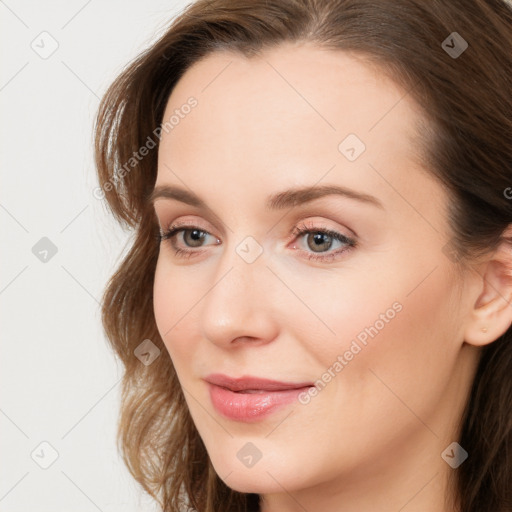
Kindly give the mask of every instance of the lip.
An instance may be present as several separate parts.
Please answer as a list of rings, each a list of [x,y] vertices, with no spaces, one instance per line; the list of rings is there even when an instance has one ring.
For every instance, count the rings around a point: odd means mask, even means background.
[[[238,378],[234,378],[221,374],[212,374],[203,379],[208,383],[211,402],[215,409],[222,415],[232,420],[246,422],[253,422],[258,421],[280,408],[297,400],[301,393],[314,385],[310,382],[285,382],[250,376],[245,376]]]

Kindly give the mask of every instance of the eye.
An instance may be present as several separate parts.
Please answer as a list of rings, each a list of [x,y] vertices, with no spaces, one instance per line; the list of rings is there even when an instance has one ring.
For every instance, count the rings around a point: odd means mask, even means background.
[[[212,236],[210,233],[196,226],[186,226],[180,225],[178,226],[172,226],[166,231],[159,234],[157,238],[159,243],[165,240],[170,240],[171,246],[174,250],[177,256],[190,257],[198,252],[193,250],[183,249],[177,246],[175,239],[179,233],[183,232],[182,238],[185,242],[185,246],[200,248],[202,243],[208,236]],[[217,239],[216,240],[216,245],[221,242]]]
[[[300,238],[306,235],[306,242],[307,248],[312,250],[313,252],[306,251],[305,257],[310,260],[327,261],[332,261],[356,246],[356,240],[336,231],[324,228],[311,226],[311,225],[302,224],[294,228],[293,234]],[[330,250],[334,242],[338,242],[342,246],[337,250],[325,253],[323,250]]]

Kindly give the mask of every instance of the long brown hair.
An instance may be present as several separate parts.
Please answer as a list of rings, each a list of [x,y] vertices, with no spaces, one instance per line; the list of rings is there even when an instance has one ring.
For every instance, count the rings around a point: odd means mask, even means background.
[[[450,223],[453,247],[447,252],[458,266],[497,247],[505,229],[512,221],[512,201],[502,192],[512,185],[512,8],[503,0],[200,0],[188,6],[158,40],[125,68],[102,98],[95,124],[95,158],[100,184],[94,195],[102,199],[122,226],[135,230],[130,249],[106,287],[102,304],[102,322],[109,341],[125,367],[118,437],[119,448],[132,475],[167,511],[178,511],[184,502],[199,512],[258,510],[258,495],[234,492],[216,474],[189,413],[177,376],[156,327],[153,309],[153,279],[159,251],[157,222],[147,200],[156,180],[159,133],[167,100],[178,80],[191,65],[215,50],[231,50],[248,58],[287,41],[305,41],[327,49],[355,52],[388,76],[414,99],[424,112],[425,128],[422,134],[422,158],[451,195]],[[454,473],[457,504],[462,512],[499,512],[512,510],[512,329],[484,348],[460,427],[460,443],[471,455]],[[142,364],[134,351],[147,339],[164,353],[149,365]],[[460,55],[449,54],[459,37],[469,45]],[[143,158],[134,158],[134,152],[146,153]]]

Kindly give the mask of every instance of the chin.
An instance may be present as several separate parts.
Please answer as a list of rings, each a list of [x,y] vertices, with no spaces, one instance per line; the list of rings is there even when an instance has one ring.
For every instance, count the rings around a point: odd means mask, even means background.
[[[284,458],[275,453],[266,460],[264,456],[251,467],[245,467],[237,456],[238,448],[233,454],[234,463],[228,462],[231,457],[231,451],[228,457],[226,453],[216,453],[210,458],[217,474],[227,486],[236,491],[244,493],[268,494],[279,493],[283,493],[283,487],[289,490],[300,488],[302,482],[298,482],[296,473],[292,467],[282,463]]]
[[[271,470],[270,472],[274,477],[273,479],[264,469],[256,472],[254,469],[233,471],[224,478],[219,475],[227,486],[236,491],[243,493],[269,494],[282,492],[283,487],[277,483],[280,482],[285,478],[281,479],[278,475],[274,475]]]

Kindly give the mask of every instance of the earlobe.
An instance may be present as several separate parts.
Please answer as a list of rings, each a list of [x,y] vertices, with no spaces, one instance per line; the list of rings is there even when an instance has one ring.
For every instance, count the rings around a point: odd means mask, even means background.
[[[512,323],[512,224],[504,232],[502,236],[502,242],[486,263],[481,266],[482,271],[478,272],[480,292],[470,313],[470,319],[465,332],[465,341],[469,344],[477,346],[483,346],[491,343],[496,340],[508,330]]]

